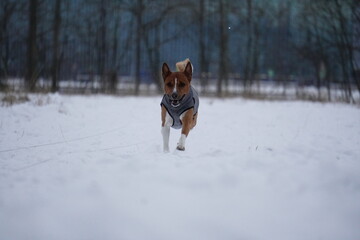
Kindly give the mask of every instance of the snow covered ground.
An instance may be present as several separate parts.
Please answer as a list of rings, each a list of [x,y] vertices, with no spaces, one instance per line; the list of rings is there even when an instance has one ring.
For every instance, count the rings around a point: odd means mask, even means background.
[[[69,240],[124,239],[184,239],[297,240],[340,239],[353,240],[360,239],[360,109],[354,106],[339,104],[325,104],[305,102],[280,102],[252,101],[241,99],[201,99],[198,122],[198,126],[189,135],[185,152],[174,151],[181,132],[172,129],[170,145],[172,152],[165,154],[161,150],[160,117],[160,97],[136,97],[34,95],[29,102],[8,107],[0,106],[0,239]]]

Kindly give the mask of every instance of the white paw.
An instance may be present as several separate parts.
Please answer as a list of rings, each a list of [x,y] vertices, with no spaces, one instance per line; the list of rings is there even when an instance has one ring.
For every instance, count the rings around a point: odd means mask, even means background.
[[[182,134],[177,145],[177,150],[183,151],[185,150],[185,146],[186,136],[185,134]]]

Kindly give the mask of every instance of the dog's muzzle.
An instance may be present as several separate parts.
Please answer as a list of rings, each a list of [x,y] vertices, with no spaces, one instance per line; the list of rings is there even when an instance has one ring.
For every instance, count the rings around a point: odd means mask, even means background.
[[[175,92],[173,93],[168,95],[169,97],[170,102],[171,106],[176,108],[176,107],[180,106],[181,102],[185,96],[185,93],[180,99],[177,93]]]

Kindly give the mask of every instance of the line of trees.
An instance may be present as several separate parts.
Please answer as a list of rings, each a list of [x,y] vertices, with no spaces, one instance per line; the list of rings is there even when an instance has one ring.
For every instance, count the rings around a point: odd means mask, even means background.
[[[160,91],[162,83],[159,73],[160,65],[165,61],[174,66],[175,62],[189,57],[195,67],[195,75],[205,92],[210,81],[216,81],[217,95],[222,96],[234,82],[242,86],[244,92],[250,94],[260,80],[274,81],[285,86],[291,81],[300,86],[311,84],[320,89],[326,87],[330,99],[331,86],[337,84],[341,86],[347,101],[353,101],[353,90],[360,91],[360,6],[357,0],[242,0],[235,1],[223,0],[89,0],[0,0],[0,84],[4,85],[5,79],[17,77],[25,80],[27,89],[32,92],[39,88],[38,79],[45,79],[51,82],[51,92],[59,91],[59,80],[79,80],[79,76],[86,76],[92,81],[98,77],[103,92],[114,92],[121,76],[130,76],[133,81],[135,94],[139,94],[140,83],[154,83]]]

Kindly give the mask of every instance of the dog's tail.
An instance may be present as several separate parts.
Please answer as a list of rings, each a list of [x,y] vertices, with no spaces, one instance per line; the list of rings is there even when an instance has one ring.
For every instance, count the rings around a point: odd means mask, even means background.
[[[182,72],[186,71],[185,70],[186,65],[190,62],[191,63],[191,62],[189,58],[187,58],[184,60],[176,63],[176,65],[177,71]],[[193,65],[191,64],[192,68],[193,71]]]

